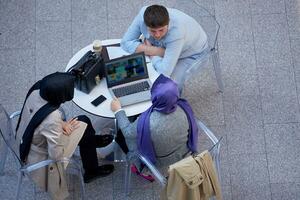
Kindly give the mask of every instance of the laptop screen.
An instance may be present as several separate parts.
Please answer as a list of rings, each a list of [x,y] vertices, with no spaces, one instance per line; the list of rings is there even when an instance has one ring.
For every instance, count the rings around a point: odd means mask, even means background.
[[[125,56],[111,60],[105,63],[105,69],[107,84],[108,87],[111,87],[122,84],[138,80],[148,78],[148,76],[147,65],[146,65],[144,53],[135,53],[137,54],[132,54],[128,56]]]

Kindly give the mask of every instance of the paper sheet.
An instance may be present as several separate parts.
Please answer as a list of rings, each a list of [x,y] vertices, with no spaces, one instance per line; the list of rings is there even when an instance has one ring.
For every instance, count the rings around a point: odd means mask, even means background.
[[[108,53],[109,59],[112,59],[124,56],[129,55],[129,53],[125,51],[120,47],[117,47],[113,46],[111,47],[107,47],[107,51]]]
[[[117,46],[109,46],[111,47],[106,47],[107,49],[108,55],[110,60],[111,59],[112,59],[124,56],[129,55],[129,53],[123,50],[121,47]],[[145,56],[147,64],[148,63],[150,62],[150,58],[147,56]]]

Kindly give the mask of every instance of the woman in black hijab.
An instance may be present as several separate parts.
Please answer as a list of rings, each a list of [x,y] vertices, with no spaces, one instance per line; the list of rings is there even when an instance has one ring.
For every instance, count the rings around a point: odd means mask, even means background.
[[[95,131],[90,120],[87,116],[82,115],[67,121],[63,121],[63,116],[59,108],[62,103],[72,100],[74,93],[74,77],[67,73],[56,72],[45,77],[41,80],[34,84],[27,94],[16,129],[18,137],[22,137],[20,148],[20,157],[24,164],[29,164],[48,159],[58,160],[64,157],[71,157],[77,145],[79,145],[80,153],[84,170],[84,181],[87,183],[98,177],[105,176],[111,173],[114,169],[113,165],[106,165],[98,166],[98,162],[96,148],[108,145],[114,138],[110,135],[95,135]],[[64,171],[62,167],[55,164],[47,169],[42,169],[31,176],[42,189],[50,192],[53,199],[63,199],[68,196],[63,175]],[[53,176],[58,178],[53,180]]]

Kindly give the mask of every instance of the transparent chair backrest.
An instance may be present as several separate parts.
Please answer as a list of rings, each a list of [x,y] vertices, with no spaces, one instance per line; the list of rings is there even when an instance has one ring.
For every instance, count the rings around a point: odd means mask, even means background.
[[[171,7],[179,10],[189,15],[193,18],[199,23],[206,33],[208,38],[208,42],[209,48],[205,51],[202,52],[202,59],[200,59],[195,63],[188,68],[184,74],[183,80],[179,87],[180,91],[182,91],[183,86],[187,80],[191,80],[191,76],[194,76],[200,72],[204,67],[212,65],[214,69],[218,85],[220,91],[223,91],[223,86],[220,73],[218,57],[216,54],[218,49],[218,38],[220,26],[217,20],[216,20],[214,8],[210,3],[206,3],[202,1],[196,0],[186,2],[185,7],[181,7],[183,2],[176,1],[175,3],[166,3],[166,7]],[[202,76],[206,76],[203,73]]]
[[[200,148],[198,148],[198,152],[193,154],[196,155],[205,150],[209,151],[214,161],[216,170],[217,170],[219,180],[220,182],[220,173],[219,160],[220,142],[222,139],[222,137],[219,139],[214,135],[212,131],[205,126],[200,120],[196,119],[199,131]],[[138,154],[139,159],[147,166],[154,176],[155,178],[161,186],[165,186],[167,184],[167,180],[166,178],[147,158],[140,154]]]
[[[13,153],[15,157],[19,162],[20,164],[22,163],[19,157],[19,144],[15,138],[15,132],[13,128],[11,119],[10,118],[5,110],[1,104],[0,105],[0,129],[1,135],[4,141],[9,148]]]
[[[209,2],[209,4],[205,4],[205,2],[197,0],[192,0],[194,1],[188,1],[188,2],[183,8],[182,3],[183,2],[177,2],[173,4],[167,5],[166,6],[175,8],[184,12],[192,17],[200,24],[207,34],[208,38],[208,43],[211,48],[212,49],[217,48],[217,43],[220,26],[217,20],[216,19],[214,9],[211,5]]]

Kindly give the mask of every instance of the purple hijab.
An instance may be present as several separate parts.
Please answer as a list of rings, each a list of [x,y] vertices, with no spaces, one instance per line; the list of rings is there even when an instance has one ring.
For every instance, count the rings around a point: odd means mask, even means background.
[[[193,152],[197,152],[198,128],[196,122],[194,118],[193,112],[190,106],[186,100],[179,98],[179,93],[178,89],[177,84],[170,79],[164,76],[165,75],[160,75],[153,84],[151,90],[151,94],[152,106],[144,112],[143,112],[139,118],[137,126],[137,143],[138,151],[146,157],[153,163],[157,162],[156,161],[156,156],[151,137],[150,126],[150,115],[154,110],[162,113],[167,114],[174,112],[179,105],[184,111],[187,117],[189,124],[189,130],[187,146]]]

